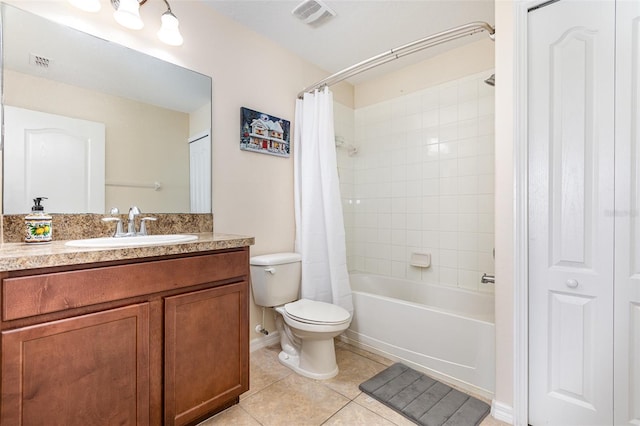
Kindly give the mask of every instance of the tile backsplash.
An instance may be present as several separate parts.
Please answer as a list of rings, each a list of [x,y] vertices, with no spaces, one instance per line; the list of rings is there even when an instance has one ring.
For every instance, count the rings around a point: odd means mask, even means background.
[[[51,214],[53,225],[53,240],[66,240],[101,237],[111,236],[115,229],[115,223],[104,223],[101,219],[108,216],[100,214]],[[213,232],[213,214],[191,214],[145,213],[144,216],[151,216],[158,219],[148,225],[149,234],[198,233]],[[2,215],[3,233],[3,243],[18,243],[24,241],[24,219],[25,215]],[[123,220],[124,228],[126,231],[127,214],[117,215]],[[137,226],[139,227],[139,218]]]
[[[494,88],[483,82],[493,71],[483,72],[373,105],[353,110],[337,104],[334,110],[339,169],[345,219],[349,268],[353,270],[460,287],[478,291],[493,291],[492,285],[480,283],[482,274],[494,272]],[[432,260],[430,268],[418,268],[408,263],[412,252],[430,252]]]

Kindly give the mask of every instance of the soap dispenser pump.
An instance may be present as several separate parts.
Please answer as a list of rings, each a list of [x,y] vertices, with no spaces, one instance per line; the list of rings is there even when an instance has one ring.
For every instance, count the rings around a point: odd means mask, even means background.
[[[25,217],[25,243],[44,243],[52,241],[52,217],[44,212],[44,207],[40,202],[47,197],[38,197],[33,200],[34,202],[31,213]]]

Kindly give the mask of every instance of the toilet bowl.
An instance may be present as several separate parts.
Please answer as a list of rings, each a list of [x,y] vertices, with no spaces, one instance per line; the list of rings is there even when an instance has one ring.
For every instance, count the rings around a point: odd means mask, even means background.
[[[275,308],[279,316],[276,320],[276,326],[281,334],[281,345],[283,349],[279,355],[280,362],[303,376],[315,379],[329,379],[337,375],[339,370],[337,364],[335,355],[334,338],[340,334],[349,327],[351,320],[349,312],[339,306],[321,302],[303,299]]]
[[[338,374],[334,343],[333,339],[349,327],[351,320],[351,315],[346,309],[329,303],[304,299],[297,300],[300,286],[300,270],[301,256],[296,253],[279,253],[275,254],[258,256],[250,258],[252,286],[255,303],[259,306],[272,307],[276,312],[276,328],[280,335],[281,351],[279,355],[280,362],[303,376],[315,379],[329,379]]]

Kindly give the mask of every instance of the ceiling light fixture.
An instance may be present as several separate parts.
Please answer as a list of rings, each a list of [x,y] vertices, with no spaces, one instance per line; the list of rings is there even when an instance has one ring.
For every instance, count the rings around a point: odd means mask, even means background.
[[[175,46],[179,46],[183,44],[183,38],[179,31],[179,22],[176,16],[172,12],[167,2],[168,9],[161,17],[161,27],[157,34],[158,38],[163,42],[169,45]]]
[[[140,16],[140,7],[145,4],[148,0],[110,0],[111,4],[114,9],[114,19],[121,25],[129,29],[138,30],[144,28],[144,23]],[[176,16],[172,12],[169,2],[167,0],[163,0],[168,9],[161,15],[161,27],[157,34],[159,39],[166,44],[174,46],[179,46],[183,44],[183,38],[179,30],[179,22]],[[100,0],[69,0],[70,3],[79,9],[91,12],[96,12],[100,10]]]
[[[144,25],[139,12],[140,6],[146,2],[146,0],[139,2],[136,0],[111,0],[112,6],[116,9],[113,15],[115,20],[121,25],[127,28],[135,30],[142,29]]]

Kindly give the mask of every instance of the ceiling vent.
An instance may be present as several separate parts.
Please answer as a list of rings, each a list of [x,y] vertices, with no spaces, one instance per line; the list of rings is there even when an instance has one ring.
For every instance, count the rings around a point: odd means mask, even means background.
[[[38,55],[34,54],[30,54],[29,57],[29,61],[30,65],[34,66],[41,69],[47,69],[51,66],[53,61],[50,59],[43,56]]]
[[[308,25],[317,26],[325,22],[332,17],[337,16],[335,12],[320,0],[305,0],[295,8],[292,12],[294,16]]]

